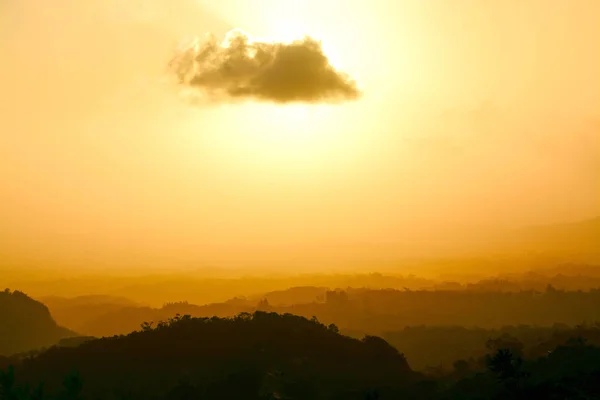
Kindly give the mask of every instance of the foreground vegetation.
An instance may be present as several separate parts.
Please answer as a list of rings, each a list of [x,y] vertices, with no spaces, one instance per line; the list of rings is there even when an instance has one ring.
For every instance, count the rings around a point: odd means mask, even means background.
[[[508,336],[487,342],[487,354],[478,360],[457,360],[450,371],[431,371],[427,374],[414,372],[403,354],[379,337],[369,336],[359,340],[340,335],[336,326],[288,314],[257,312],[253,314],[244,313],[232,318],[198,318],[179,316],[158,324],[146,323],[140,330],[128,335],[87,341],[75,347],[54,347],[34,357],[3,359],[0,398],[13,400],[36,399],[158,399],[305,399],[581,399],[600,398],[600,349],[583,336],[600,336],[597,327],[562,332],[563,342],[549,341],[536,357],[524,355],[522,343]]]

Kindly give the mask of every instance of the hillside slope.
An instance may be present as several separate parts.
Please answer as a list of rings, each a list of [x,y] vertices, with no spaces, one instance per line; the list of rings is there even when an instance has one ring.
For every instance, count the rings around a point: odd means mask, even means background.
[[[254,314],[243,314],[231,319],[186,317],[124,336],[94,340],[73,348],[53,348],[33,359],[23,361],[17,368],[17,376],[33,384],[44,381],[49,394],[58,391],[65,375],[76,369],[84,379],[83,397],[109,399],[129,394],[129,398],[168,398],[168,391],[185,389],[194,392],[188,398],[259,399],[269,393],[281,397],[315,399],[327,394],[361,391],[395,382],[397,388],[404,387],[419,377],[409,366],[404,356],[382,339],[377,337],[367,337],[361,341],[339,335],[335,326],[327,327],[315,321],[291,315],[258,312]]]
[[[7,289],[0,293],[0,355],[10,355],[53,345],[57,343],[63,338],[75,336],[73,332],[61,327],[56,324],[46,306],[39,302],[32,299],[23,293],[18,291],[11,292]]]

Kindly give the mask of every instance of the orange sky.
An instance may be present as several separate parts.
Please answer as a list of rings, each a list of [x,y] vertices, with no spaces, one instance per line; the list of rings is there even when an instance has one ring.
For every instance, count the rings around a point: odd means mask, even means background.
[[[587,218],[600,214],[600,4],[594,0],[554,1],[391,1],[335,1],[223,0],[216,2],[151,0],[147,2],[59,0],[51,4],[33,0],[7,0],[0,7],[0,197],[0,251],[6,260],[83,265],[215,263],[233,259],[255,263],[274,256],[259,249],[272,245],[293,246],[355,243],[409,243],[465,235],[464,241],[486,229]],[[319,105],[276,106],[268,103],[189,105],[163,77],[169,57],[181,37],[212,31],[220,35],[236,26],[258,36],[282,41],[303,32],[320,38],[334,65],[355,77],[365,92],[360,100],[335,106]]]

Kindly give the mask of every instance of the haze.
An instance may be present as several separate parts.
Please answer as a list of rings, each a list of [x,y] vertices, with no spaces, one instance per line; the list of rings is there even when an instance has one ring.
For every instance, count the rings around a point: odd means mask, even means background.
[[[518,1],[345,1],[342,9],[334,1],[224,0],[217,2],[151,0],[147,1],[5,0],[0,4],[0,249],[3,265],[29,269],[42,266],[83,269],[164,268],[174,271],[198,266],[235,267],[251,272],[267,266],[287,274],[354,264],[352,257],[387,263],[401,257],[436,257],[480,246],[482,239],[519,227],[585,220],[600,215],[600,4],[594,0]],[[322,41],[323,51],[334,67],[355,79],[362,96],[334,104],[318,101],[280,104],[261,97],[193,103],[172,80],[167,66],[181,40],[210,31],[220,38],[236,27],[256,37],[284,42],[303,33]]]

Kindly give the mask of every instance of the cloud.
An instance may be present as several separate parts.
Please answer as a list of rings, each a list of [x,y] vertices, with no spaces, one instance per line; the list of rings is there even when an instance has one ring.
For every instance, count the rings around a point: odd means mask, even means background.
[[[232,30],[220,44],[213,35],[208,35],[204,41],[195,40],[192,44],[179,50],[169,64],[171,71],[177,75],[180,83],[210,96],[258,100],[279,103],[301,102],[310,103],[335,102],[355,100],[361,95],[356,84],[346,73],[335,70],[324,53],[320,41],[307,37],[289,43],[254,41],[242,30]]]

